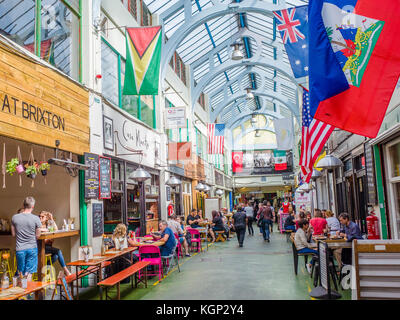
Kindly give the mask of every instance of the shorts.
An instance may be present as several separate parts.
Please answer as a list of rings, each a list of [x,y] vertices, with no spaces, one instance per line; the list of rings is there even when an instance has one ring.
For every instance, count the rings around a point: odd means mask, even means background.
[[[37,272],[38,260],[38,249],[36,248],[30,248],[32,249],[28,249],[16,251],[17,267],[18,271],[22,273],[24,275],[27,273],[32,274]]]
[[[215,231],[225,231],[223,228],[215,227],[216,226],[212,227],[212,230]]]
[[[179,237],[179,240],[181,244],[183,243],[185,238],[183,237]]]

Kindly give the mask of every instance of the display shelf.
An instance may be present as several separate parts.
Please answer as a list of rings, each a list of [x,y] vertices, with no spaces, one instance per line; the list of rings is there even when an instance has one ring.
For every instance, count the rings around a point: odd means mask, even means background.
[[[107,221],[108,220],[104,221],[104,224],[117,224],[121,223],[121,220],[109,220]]]

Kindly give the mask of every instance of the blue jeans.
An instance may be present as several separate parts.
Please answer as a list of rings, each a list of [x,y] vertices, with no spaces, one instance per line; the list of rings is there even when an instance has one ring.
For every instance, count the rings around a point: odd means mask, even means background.
[[[30,248],[32,249],[28,249],[16,251],[17,266],[17,270],[23,274],[24,275],[27,273],[32,274],[36,272],[37,272],[38,258],[38,249],[36,248]]]
[[[305,248],[298,250],[298,253],[312,253],[318,255],[318,251],[313,249],[308,248]],[[312,258],[310,263],[313,264],[313,260]]]
[[[287,226],[283,228],[286,230],[291,230],[296,231],[296,226],[294,225],[290,225],[292,226]]]
[[[272,225],[272,221],[268,219],[264,219],[263,222],[262,226],[263,236],[264,240],[268,240],[270,236],[270,225]]]
[[[45,248],[45,253],[47,254],[51,254],[51,261],[53,265],[57,260],[58,260],[62,268],[66,267],[65,261],[64,260],[63,255],[61,250],[57,248],[55,248],[51,246],[46,245]]]

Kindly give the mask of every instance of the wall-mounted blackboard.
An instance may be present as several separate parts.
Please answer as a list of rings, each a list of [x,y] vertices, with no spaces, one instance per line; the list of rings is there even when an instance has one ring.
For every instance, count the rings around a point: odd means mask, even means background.
[[[93,203],[92,206],[92,211],[93,231],[93,237],[97,237],[102,235],[104,232],[104,222],[103,203]]]
[[[170,201],[171,199],[171,188],[168,186],[166,186],[166,201]]]
[[[111,199],[111,158],[105,157],[101,157],[100,155],[99,160],[99,177],[100,183],[99,198],[102,199]]]
[[[368,142],[365,145],[365,163],[367,176],[368,194],[368,204],[373,205],[377,204],[376,185],[375,173],[374,164],[374,158],[372,152],[372,146],[370,146]]]
[[[86,153],[85,152],[84,157],[85,164],[90,166],[89,170],[85,170],[85,199],[98,199],[99,193],[99,156],[94,154]]]

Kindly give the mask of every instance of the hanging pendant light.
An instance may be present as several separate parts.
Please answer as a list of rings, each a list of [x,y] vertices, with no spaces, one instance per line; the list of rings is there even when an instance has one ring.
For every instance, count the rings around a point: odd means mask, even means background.
[[[195,189],[198,191],[203,191],[205,187],[200,181],[196,186]]]
[[[182,184],[180,183],[182,183],[180,179],[179,179],[175,176],[171,176],[166,182],[167,185],[170,186],[174,187],[180,185]]]
[[[230,45],[234,47],[234,49],[232,53],[231,59],[235,61],[242,60],[244,57],[243,52],[239,49],[240,44],[236,43],[232,45]]]
[[[204,185],[204,190],[202,191],[207,192],[211,191],[210,190],[210,187],[208,185]]]
[[[331,155],[327,155],[319,161],[316,165],[317,168],[327,169],[328,170],[332,170],[339,167],[343,166],[343,164],[341,160]]]
[[[143,182],[151,178],[151,176],[147,171],[140,167],[138,167],[135,171],[130,174],[129,178],[136,181],[141,182]]]
[[[219,196],[222,196],[224,192],[222,189],[218,189],[214,192]]]
[[[250,100],[254,99],[255,96],[254,95],[251,90],[252,90],[251,88],[247,88],[246,90],[247,92],[246,96],[246,100]]]
[[[311,178],[314,182],[315,181],[322,176],[322,173],[319,171],[315,169],[314,168],[312,174]]]

